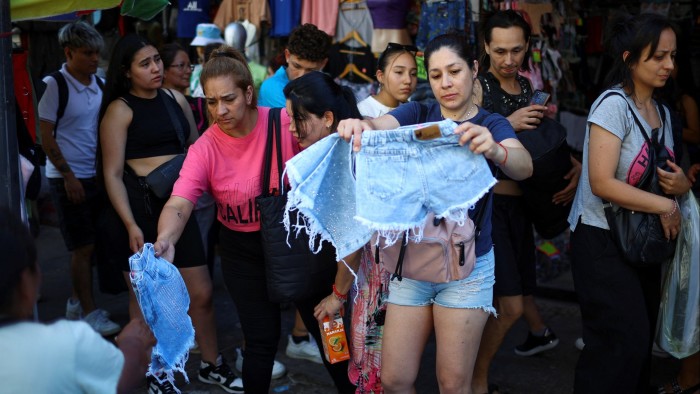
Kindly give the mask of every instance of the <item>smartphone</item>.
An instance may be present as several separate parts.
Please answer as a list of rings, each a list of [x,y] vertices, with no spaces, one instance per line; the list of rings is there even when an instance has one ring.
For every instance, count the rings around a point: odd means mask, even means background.
[[[536,90],[533,94],[532,98],[530,103],[534,105],[546,105],[550,98],[550,94],[540,90]]]

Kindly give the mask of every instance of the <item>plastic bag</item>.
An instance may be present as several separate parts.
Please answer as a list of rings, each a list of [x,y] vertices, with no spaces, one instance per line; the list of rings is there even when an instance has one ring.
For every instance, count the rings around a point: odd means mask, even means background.
[[[679,205],[681,209],[682,221],[681,230],[678,236],[676,252],[668,268],[664,278],[659,315],[656,332],[657,345],[678,359],[684,358],[700,351],[700,209],[694,196],[690,190],[686,195],[678,198]]]

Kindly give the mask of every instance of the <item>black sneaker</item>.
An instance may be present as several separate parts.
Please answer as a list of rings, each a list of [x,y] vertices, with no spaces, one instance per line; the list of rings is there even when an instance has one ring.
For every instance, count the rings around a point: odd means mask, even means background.
[[[152,376],[148,376],[147,380],[148,382],[148,394],[178,394],[179,392],[174,385],[167,381],[162,382],[164,383],[159,383],[157,379]]]
[[[529,332],[526,341],[522,344],[515,347],[514,352],[520,356],[531,356],[553,348],[557,346],[559,342],[559,340],[553,332],[547,327],[543,336],[536,336]]]
[[[222,355],[221,364],[222,365],[216,366],[203,361],[201,363],[202,366],[199,371],[198,378],[201,382],[212,384],[216,384],[228,393],[244,393],[243,383],[242,379],[238,378],[227,364]]]

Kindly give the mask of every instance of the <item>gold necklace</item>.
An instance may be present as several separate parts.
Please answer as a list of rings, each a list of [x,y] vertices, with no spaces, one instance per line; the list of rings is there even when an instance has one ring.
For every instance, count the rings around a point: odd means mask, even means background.
[[[460,120],[453,120],[456,122],[462,122],[466,121],[470,118],[472,111],[476,106],[477,105],[473,104],[472,105],[466,115]],[[444,115],[441,114],[443,120],[445,119]]]

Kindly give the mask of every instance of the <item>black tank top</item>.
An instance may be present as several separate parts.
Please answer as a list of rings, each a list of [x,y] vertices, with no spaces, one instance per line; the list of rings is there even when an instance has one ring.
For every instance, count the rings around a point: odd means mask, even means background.
[[[184,153],[184,149],[177,134],[173,122],[180,122],[185,135],[185,140],[189,139],[190,125],[175,98],[159,89],[156,97],[150,99],[138,97],[128,93],[121,98],[132,110],[133,115],[128,130],[125,152],[125,160]],[[176,113],[176,119],[171,119],[163,99],[170,100]]]

